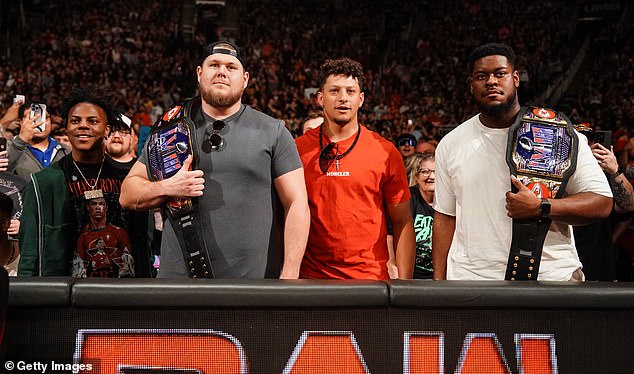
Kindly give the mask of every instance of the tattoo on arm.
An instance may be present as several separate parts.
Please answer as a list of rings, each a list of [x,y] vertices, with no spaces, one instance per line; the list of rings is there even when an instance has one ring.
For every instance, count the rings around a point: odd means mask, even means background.
[[[634,167],[627,166],[624,172],[624,174],[628,180],[630,180],[634,179]]]
[[[634,197],[630,188],[629,192],[623,183],[630,183],[618,177],[610,180],[610,184],[612,188],[613,194],[614,203],[621,208],[627,211],[631,211],[634,207]]]

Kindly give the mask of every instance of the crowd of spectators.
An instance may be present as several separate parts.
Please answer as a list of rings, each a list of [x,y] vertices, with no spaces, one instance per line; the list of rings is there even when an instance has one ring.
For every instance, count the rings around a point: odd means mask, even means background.
[[[588,123],[596,129],[613,131],[616,136],[629,128],[634,121],[634,40],[629,29],[626,33],[615,25],[604,27],[599,34],[593,39],[593,47],[594,61],[579,90],[571,114],[571,121]]]
[[[518,66],[523,82],[520,100],[527,101],[541,90],[570,60],[575,47],[571,35],[574,4],[556,1],[520,2],[481,2],[470,0],[414,3],[403,1],[387,6],[385,2],[376,0],[355,3],[304,1],[266,1],[244,0],[227,2],[225,13],[238,14],[235,24],[217,26],[215,35],[203,35],[199,31],[191,42],[183,39],[181,29],[183,1],[173,0],[144,4],[122,1],[72,1],[39,5],[39,13],[26,14],[39,22],[25,22],[20,32],[24,42],[24,66],[13,66],[6,57],[0,65],[0,100],[5,108],[16,93],[26,93],[33,102],[45,101],[53,113],[58,112],[61,101],[72,86],[97,87],[113,92],[113,105],[141,125],[150,125],[159,113],[182,98],[195,94],[195,70],[200,47],[219,37],[232,38],[245,48],[251,80],[244,98],[245,102],[277,118],[283,118],[294,133],[299,135],[303,121],[320,113],[315,98],[317,66],[326,58],[346,55],[362,62],[366,69],[368,84],[361,122],[392,139],[407,131],[428,140],[438,140],[443,130],[457,125],[477,111],[466,89],[465,55],[475,46],[486,41],[503,41],[513,46],[521,57]]]
[[[445,129],[453,127],[477,112],[466,87],[467,72],[464,58],[472,48],[484,41],[503,41],[514,46],[521,57],[518,67],[522,81],[521,101],[528,101],[551,81],[571,59],[575,48],[572,41],[571,26],[573,18],[570,6],[563,2],[489,2],[463,1],[411,3],[402,1],[386,10],[385,2],[377,1],[349,4],[308,2],[288,13],[292,1],[270,2],[242,1],[240,5],[241,22],[236,40],[247,47],[252,80],[251,88],[247,92],[247,102],[274,116],[285,119],[292,130],[298,133],[302,121],[319,113],[315,101],[305,94],[315,88],[316,66],[327,57],[347,55],[364,63],[368,77],[366,98],[361,115],[361,122],[393,140],[405,131],[435,142]],[[343,16],[347,15],[345,22],[330,22]],[[550,17],[542,17],[544,11]]]
[[[160,111],[178,101],[191,73],[185,67],[193,57],[190,50],[177,42],[180,17],[181,1],[171,0],[144,4],[122,1],[71,1],[63,3],[52,2],[40,5],[40,10],[27,13],[28,21],[21,25],[20,36],[24,43],[23,54],[24,66],[16,66],[5,56],[0,64],[0,97],[3,107],[9,106],[15,94],[25,94],[30,101],[46,103],[50,113],[59,114],[63,99],[68,96],[72,87],[98,88],[111,92],[113,105],[120,110],[145,125],[151,124],[143,115]]]

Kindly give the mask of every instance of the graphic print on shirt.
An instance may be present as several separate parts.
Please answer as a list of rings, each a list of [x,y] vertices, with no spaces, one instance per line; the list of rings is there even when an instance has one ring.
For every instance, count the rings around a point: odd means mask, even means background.
[[[420,269],[426,272],[433,272],[432,264],[431,249],[432,230],[433,216],[429,216],[417,214],[414,220],[414,228],[416,239],[416,255],[415,266]]]
[[[134,277],[134,265],[132,257],[130,253],[130,242],[127,233],[121,228],[108,224],[105,228],[97,230],[86,230],[80,235],[77,246],[76,256],[73,262],[73,276],[78,278],[87,277]]]

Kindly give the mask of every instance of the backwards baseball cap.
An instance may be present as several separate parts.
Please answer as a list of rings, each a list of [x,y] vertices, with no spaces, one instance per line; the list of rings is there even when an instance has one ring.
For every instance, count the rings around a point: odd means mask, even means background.
[[[110,124],[111,134],[115,131],[130,131],[132,122],[131,119],[118,110],[113,110],[113,114],[115,119],[114,123]]]
[[[200,61],[201,66],[203,62],[208,56],[215,54],[225,54],[233,56],[237,58],[240,62],[246,71],[246,66],[243,58],[237,45],[227,40],[222,40],[209,44],[203,51]]]

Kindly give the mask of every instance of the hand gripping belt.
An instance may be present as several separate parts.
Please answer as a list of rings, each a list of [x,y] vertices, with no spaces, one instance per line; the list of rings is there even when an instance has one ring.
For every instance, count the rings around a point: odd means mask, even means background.
[[[185,101],[182,105],[174,106],[159,118],[153,126],[150,132],[147,144],[148,161],[147,163],[148,173],[153,180],[163,180],[171,177],[181,169],[184,161],[189,155],[193,154],[192,168],[196,168],[198,157],[198,151],[195,125],[191,118],[200,105],[200,98]],[[204,238],[197,198],[182,197],[169,199],[164,205],[180,246],[188,273],[190,278],[213,278],[214,276]]]
[[[540,198],[560,198],[564,191],[566,184],[576,167],[578,144],[578,138],[574,133],[572,122],[563,114],[549,109],[534,107],[522,107],[514,123],[509,130],[507,145],[507,163],[511,172]],[[513,219],[512,239],[505,278],[507,280],[537,280],[544,242],[551,223],[549,216],[536,219]],[[512,192],[517,192],[514,186]]]

